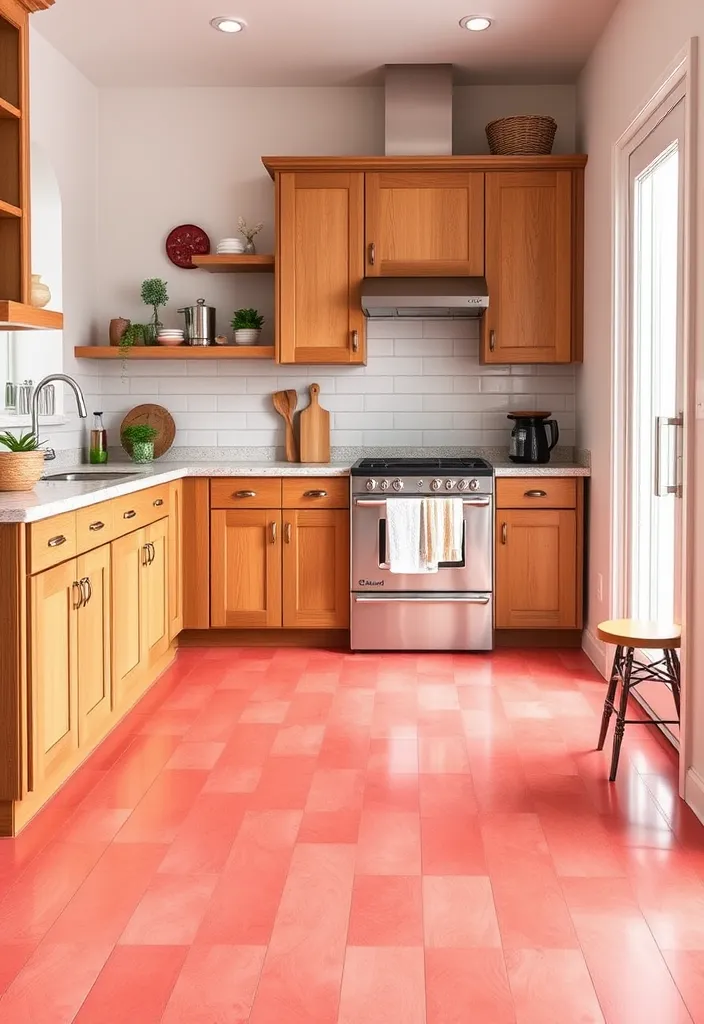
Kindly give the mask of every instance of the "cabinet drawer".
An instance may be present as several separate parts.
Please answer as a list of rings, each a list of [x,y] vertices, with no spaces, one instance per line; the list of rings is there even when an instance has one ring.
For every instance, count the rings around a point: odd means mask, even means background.
[[[316,478],[283,478],[283,508],[349,508],[349,478]]]
[[[35,574],[76,556],[77,550],[76,512],[67,512],[30,525],[30,573]]]
[[[282,495],[281,480],[276,478],[267,478],[246,477],[242,478],[211,479],[211,508],[229,509],[240,508],[273,508],[280,509]]]
[[[577,480],[573,478],[519,477],[515,478],[501,478],[497,479],[497,508],[575,508],[577,501]]]
[[[136,492],[121,498],[114,499],[112,503],[114,511],[114,536],[118,537],[169,515],[169,487],[168,483],[158,487],[154,487],[147,490]]]
[[[115,510],[113,501],[107,501],[81,509],[76,512],[77,544],[77,550],[79,554],[90,550],[112,540],[115,534],[114,527],[114,518]]]

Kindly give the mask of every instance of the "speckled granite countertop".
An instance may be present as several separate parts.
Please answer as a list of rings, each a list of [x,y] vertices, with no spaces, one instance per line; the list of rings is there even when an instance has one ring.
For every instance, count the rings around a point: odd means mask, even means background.
[[[0,523],[32,522],[122,496],[159,484],[187,477],[267,476],[276,477],[348,477],[352,461],[344,461],[327,464],[297,464],[275,461],[195,462],[155,462],[147,467],[138,467],[130,463],[112,463],[106,468],[85,466],[63,466],[54,468],[47,463],[47,475],[57,472],[99,472],[129,473],[129,476],[114,480],[85,480],[72,482],[43,480],[38,483],[33,491],[25,493],[0,493]],[[546,465],[517,465],[504,458],[493,458],[496,477],[565,477],[590,476],[590,468],[576,463],[558,462]]]

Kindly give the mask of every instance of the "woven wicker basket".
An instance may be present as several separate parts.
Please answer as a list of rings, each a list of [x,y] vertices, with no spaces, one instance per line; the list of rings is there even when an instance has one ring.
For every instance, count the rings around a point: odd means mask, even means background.
[[[4,492],[13,491],[31,491],[41,477],[44,469],[44,451],[31,451],[29,452],[0,452],[0,491]]]
[[[549,116],[526,115],[503,118],[490,122],[485,129],[491,153],[497,155],[550,155],[558,124]]]

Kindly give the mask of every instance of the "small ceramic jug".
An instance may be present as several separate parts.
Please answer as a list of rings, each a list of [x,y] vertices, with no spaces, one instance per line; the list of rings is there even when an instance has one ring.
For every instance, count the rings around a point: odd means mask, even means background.
[[[43,308],[47,306],[51,299],[51,293],[49,288],[45,283],[41,281],[41,274],[31,274],[31,280],[30,299],[32,307]]]

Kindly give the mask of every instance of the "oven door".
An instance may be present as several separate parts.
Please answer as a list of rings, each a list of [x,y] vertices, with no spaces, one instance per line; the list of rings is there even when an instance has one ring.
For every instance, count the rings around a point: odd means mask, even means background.
[[[493,574],[493,503],[491,494],[464,497],[464,529],[461,561],[454,563],[441,563],[437,573],[423,574],[391,574],[387,560],[386,503],[396,500],[393,496],[375,498],[355,495],[352,500],[352,566],[351,591],[362,593],[409,592],[427,591],[453,593],[492,591]]]

